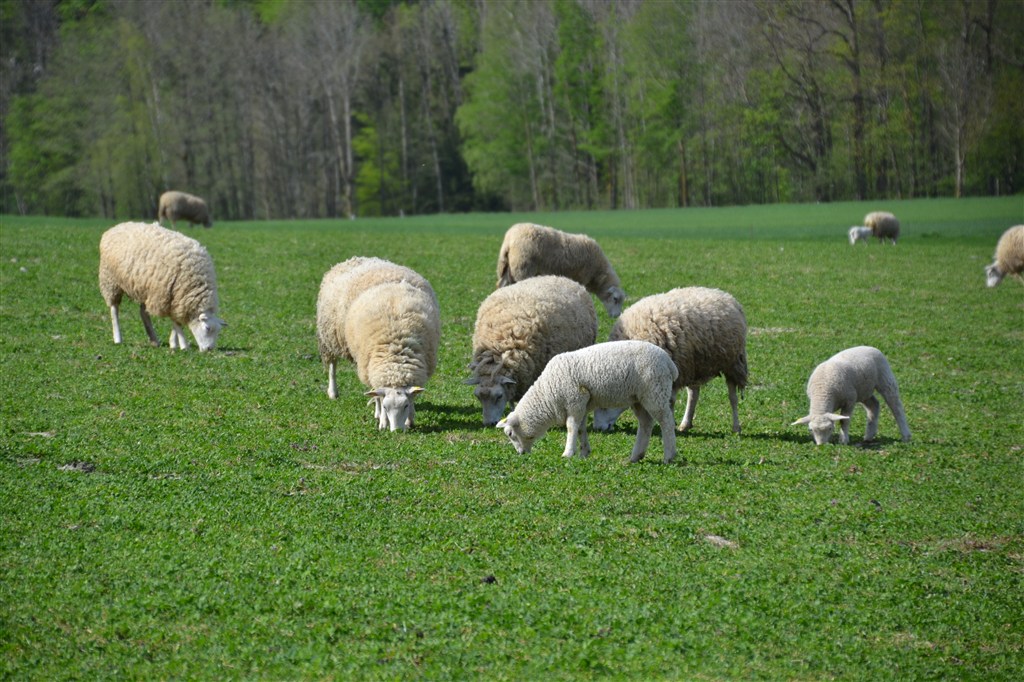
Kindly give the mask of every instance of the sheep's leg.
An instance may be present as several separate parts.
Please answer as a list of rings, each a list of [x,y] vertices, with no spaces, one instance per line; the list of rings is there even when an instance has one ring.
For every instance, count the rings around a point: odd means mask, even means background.
[[[330,399],[336,399],[338,394],[337,392],[336,373],[336,361],[332,360],[328,364],[328,385],[327,392]],[[377,416],[375,411],[375,417]]]
[[[632,409],[638,420],[638,427],[637,436],[631,456],[630,461],[634,463],[640,461],[644,456],[648,447],[653,430],[653,419],[650,413],[640,404],[635,404]],[[674,426],[674,416],[669,419],[669,430],[671,431]]]
[[[872,395],[862,402],[867,412],[867,423],[864,437],[864,441],[868,442],[873,440],[877,434],[880,409],[879,401]]]
[[[737,434],[741,433],[741,428],[738,416],[738,403],[737,386],[734,382],[727,380],[728,394],[731,407],[733,420],[732,427],[733,432]]]
[[[140,304],[140,315],[146,331],[152,345],[158,347],[160,343],[154,328],[151,318],[145,308],[145,304]]]
[[[406,429],[414,427],[415,415],[415,406],[413,402],[411,397],[409,397],[409,413],[405,423],[405,427]]]
[[[908,443],[911,439],[911,434],[907,422],[905,411],[897,387],[880,387],[879,390],[893,414],[898,426],[903,441]]]
[[[375,414],[378,418],[378,430],[384,430],[389,428],[389,420],[387,412],[383,407],[383,398],[379,397],[374,397],[375,410]]]
[[[687,402],[684,413],[684,416],[679,426],[679,430],[682,432],[689,430],[692,426],[694,415],[700,392],[700,386],[692,387],[686,386],[687,398]]]
[[[663,444],[664,463],[668,464],[674,460],[677,454],[676,443],[676,436],[674,428],[674,415],[671,406],[659,410],[652,410],[655,417],[660,425]]]
[[[177,323],[173,323],[169,341],[170,348],[173,349],[188,350],[188,345],[187,338],[182,329]]]
[[[117,305],[111,305],[110,310],[113,332],[113,339],[115,344],[119,344],[122,343],[122,337],[119,322],[119,310]]]
[[[578,433],[581,446],[580,455],[581,458],[590,457],[591,449],[588,436],[586,414],[584,417],[579,423],[578,429],[579,433]]]
[[[565,423],[566,431],[566,445],[562,456],[568,458],[575,455],[579,448],[580,439],[579,435],[580,427],[580,420],[577,414],[570,413],[567,418]],[[584,414],[584,421],[587,416]],[[584,430],[585,428],[585,420],[584,422]]]
[[[841,414],[847,418],[841,421],[840,426],[840,444],[846,445],[849,444],[849,426],[853,410],[853,406],[842,409]]]

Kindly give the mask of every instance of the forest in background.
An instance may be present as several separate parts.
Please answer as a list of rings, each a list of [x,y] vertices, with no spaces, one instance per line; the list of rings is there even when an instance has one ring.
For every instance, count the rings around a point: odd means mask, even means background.
[[[613,209],[1003,194],[1024,192],[1024,0],[688,0],[335,0],[0,0],[0,117],[0,212],[127,218],[154,217],[160,192],[178,188],[206,197],[216,219],[314,218],[501,210]]]

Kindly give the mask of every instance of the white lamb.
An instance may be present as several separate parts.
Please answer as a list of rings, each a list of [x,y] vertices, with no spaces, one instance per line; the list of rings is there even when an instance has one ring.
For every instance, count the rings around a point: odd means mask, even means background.
[[[494,426],[503,415],[506,404],[516,401],[530,388],[550,359],[559,353],[573,351],[595,343],[598,326],[597,317],[592,299],[583,286],[567,278],[559,276],[538,276],[496,290],[483,301],[478,310],[472,343],[473,353],[470,369],[472,373],[465,383],[475,385],[474,394],[482,406],[483,425]]]
[[[880,405],[874,393],[880,393],[893,413],[904,443],[911,438],[896,379],[886,358],[878,349],[867,346],[858,346],[841,351],[816,367],[807,383],[807,394],[810,400],[809,414],[791,425],[808,424],[817,445],[829,443],[836,421],[841,423],[840,443],[849,444],[849,421],[856,403],[863,404],[867,412],[867,423],[864,440],[871,441],[877,435]]]
[[[900,233],[900,222],[892,213],[880,211],[876,211],[867,214],[864,219],[864,226],[870,228],[873,236],[877,237],[881,243],[888,239],[895,245]]]
[[[577,281],[599,298],[610,316],[614,318],[621,313],[625,295],[618,276],[597,242],[585,235],[567,233],[548,227],[527,223],[512,225],[506,233],[500,250],[497,266],[498,288],[538,275],[561,275]]]
[[[337,397],[336,364],[339,357],[354,361],[361,382],[371,389],[365,393],[371,397],[379,429],[406,429],[414,425],[415,411],[413,400],[436,369],[440,335],[440,318],[437,298],[429,282],[413,270],[378,258],[355,257],[336,265],[323,276],[317,303],[317,333],[320,356],[328,368],[328,396],[333,399]]]
[[[732,431],[739,434],[741,428],[738,415],[737,389],[745,389],[748,377],[746,346],[747,326],[743,309],[733,296],[718,289],[699,287],[686,287],[643,298],[628,308],[614,324],[609,337],[611,341],[633,339],[651,342],[667,351],[678,369],[678,376],[673,385],[674,394],[685,386],[687,391],[687,404],[679,428],[683,433],[691,428],[701,386],[720,375],[725,376],[732,413]],[[601,431],[610,430],[624,409],[599,409],[594,414],[594,429]]]
[[[848,235],[850,244],[853,245],[860,241],[867,242],[872,235],[872,230],[870,227],[860,226],[853,226],[849,228]]]
[[[212,227],[212,222],[207,204],[202,198],[181,191],[169,191],[164,193],[159,197],[158,220],[161,224],[166,218],[176,229],[176,220],[181,219],[189,221],[190,225],[201,224],[207,228]]]
[[[570,457],[577,453],[584,458],[590,455],[587,433],[587,414],[597,408],[630,406],[640,422],[630,462],[637,462],[644,456],[652,433],[654,419],[661,425],[665,463],[672,461],[677,453],[672,406],[673,393],[672,385],[679,372],[666,352],[655,345],[642,341],[617,341],[598,344],[555,356],[519,402],[514,411],[498,423],[520,454],[529,453],[534,442],[555,425],[565,424],[568,439],[562,456]]]
[[[1019,225],[1010,228],[1003,233],[999,240],[995,251],[993,263],[985,267],[987,287],[991,288],[997,286],[1007,274],[1012,275],[1024,282],[1024,261],[1024,225]]]
[[[119,321],[119,306],[124,294],[140,304],[140,314],[151,343],[155,346],[160,345],[149,314],[169,318],[173,324],[169,342],[171,349],[188,349],[188,343],[181,327],[186,326],[191,330],[201,351],[213,349],[219,332],[227,324],[217,316],[218,300],[216,277],[213,262],[205,248],[197,241],[178,232],[153,224],[128,222],[120,224],[106,231],[100,241],[99,287],[111,314],[114,343],[122,343]]]

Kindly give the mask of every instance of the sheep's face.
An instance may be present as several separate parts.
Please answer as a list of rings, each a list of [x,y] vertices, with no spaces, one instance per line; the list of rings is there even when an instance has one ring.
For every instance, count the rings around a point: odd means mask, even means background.
[[[985,267],[986,277],[986,281],[987,287],[992,288],[998,285],[1004,277],[1004,273],[1001,272],[995,263],[989,265]]]
[[[625,298],[625,293],[623,289],[614,286],[609,288],[599,297],[610,317],[616,318],[621,314]]]
[[[200,351],[205,351],[213,349],[216,344],[217,337],[223,327],[227,326],[227,323],[212,313],[204,312],[197,318],[190,323],[189,327],[196,341]]]
[[[415,395],[425,390],[420,387],[403,387],[401,388],[381,388],[368,391],[365,395],[372,396],[374,407],[374,414],[378,421],[379,430],[388,429],[393,432],[400,429],[404,431],[414,424],[415,411],[413,399]]]
[[[817,445],[823,445],[830,442],[836,424],[849,418],[842,415],[831,413],[827,413],[822,415],[808,415],[792,423],[792,425],[796,425],[807,424]]]
[[[488,427],[496,425],[503,415],[506,405],[513,399],[515,382],[509,377],[496,377],[494,382],[480,382],[479,378],[473,377],[466,382],[475,384],[474,395],[480,402],[482,406],[483,425]]]
[[[518,416],[514,412],[506,418],[497,423],[497,428],[502,428],[509,439],[519,454],[528,454],[531,450],[536,438],[526,436],[522,429],[522,425]]]
[[[593,418],[593,430],[601,432],[608,432],[613,428],[618,418],[625,410],[625,408],[600,408],[595,410]]]

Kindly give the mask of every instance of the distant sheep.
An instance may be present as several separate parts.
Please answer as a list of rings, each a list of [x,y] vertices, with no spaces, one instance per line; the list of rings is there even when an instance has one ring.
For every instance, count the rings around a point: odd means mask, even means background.
[[[512,225],[506,233],[500,250],[497,266],[498,288],[538,275],[562,275],[580,283],[590,292],[598,297],[611,317],[617,317],[621,313],[625,295],[618,276],[597,242],[585,235],[567,233],[548,227],[527,223]]]
[[[900,233],[900,222],[892,213],[886,212],[878,211],[867,214],[864,219],[864,226],[870,228],[873,236],[877,237],[881,243],[888,239],[895,245]]]
[[[493,426],[499,421],[507,404],[518,400],[532,385],[551,358],[558,354],[591,345],[595,342],[598,324],[593,301],[583,286],[567,278],[558,276],[538,276],[496,290],[483,301],[478,310],[472,344],[471,376],[465,383],[475,386],[474,393],[482,405],[484,426]]]
[[[111,313],[114,343],[122,343],[118,311],[124,294],[140,304],[140,314],[151,343],[155,346],[160,345],[149,314],[169,318],[174,323],[168,344],[173,349],[188,349],[188,343],[181,327],[189,326],[201,351],[212,350],[221,329],[227,324],[217,316],[218,304],[217,285],[213,262],[205,248],[197,241],[178,232],[166,229],[157,224],[122,223],[106,231],[100,241],[99,287]]]
[[[1024,263],[1024,225],[1019,225],[1010,228],[1003,233],[999,240],[995,251],[993,263],[985,268],[987,284],[989,288],[997,286],[1007,274],[1012,275],[1023,281]]]
[[[333,399],[337,397],[336,364],[339,357],[354,361],[360,381],[370,389],[365,395],[371,396],[379,429],[406,429],[414,425],[415,411],[413,400],[436,369],[440,335],[440,318],[437,298],[429,282],[413,270],[378,258],[355,257],[336,265],[323,276],[317,303],[317,336],[320,355],[328,370],[328,396]]]
[[[854,226],[849,228],[848,235],[850,244],[853,245],[860,241],[867,242],[872,235],[872,229],[864,226]]]
[[[841,423],[840,444],[849,444],[849,421],[856,403],[863,404],[867,412],[867,423],[864,441],[872,441],[877,434],[880,406],[874,392],[880,393],[893,413],[904,443],[911,438],[896,379],[886,358],[878,349],[867,346],[858,346],[841,351],[816,367],[808,381],[807,392],[810,402],[809,414],[791,425],[807,424],[817,445],[829,443],[836,421]]]
[[[679,372],[667,353],[655,345],[642,341],[617,341],[594,345],[576,351],[555,355],[510,415],[498,423],[520,454],[529,453],[534,442],[554,426],[564,424],[567,432],[567,442],[562,456],[570,457],[578,452],[583,458],[590,455],[587,433],[587,413],[599,408],[630,406],[638,418],[639,426],[630,461],[636,462],[643,458],[651,437],[655,420],[661,425],[665,463],[672,461],[677,454],[672,409],[673,384]]]
[[[615,323],[610,334],[609,340],[635,339],[648,341],[666,350],[680,372],[672,388],[675,393],[685,385],[687,392],[687,404],[679,429],[684,432],[691,428],[701,386],[719,375],[725,376],[732,413],[732,431],[738,434],[741,430],[738,414],[737,389],[744,390],[748,377],[746,346],[747,326],[743,309],[733,296],[717,289],[698,287],[686,287],[643,298],[628,308]],[[609,430],[624,409],[599,409],[594,414],[594,429],[601,431]]]
[[[201,224],[208,229],[213,225],[206,202],[199,197],[179,191],[169,191],[163,193],[159,198],[158,220],[161,224],[165,219],[169,221],[172,227],[176,228],[176,221],[180,219],[186,220],[192,225]]]

